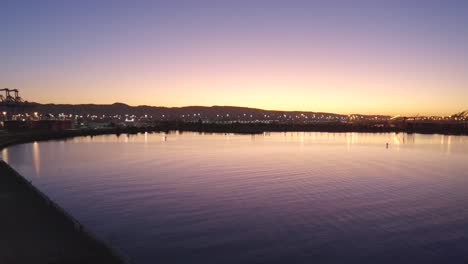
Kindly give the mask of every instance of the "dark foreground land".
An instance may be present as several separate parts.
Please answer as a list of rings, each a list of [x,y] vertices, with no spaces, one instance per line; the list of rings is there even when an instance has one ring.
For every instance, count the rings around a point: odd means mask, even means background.
[[[4,264],[29,263],[125,263],[109,247],[95,239],[82,227],[56,205],[50,201],[19,175],[4,162],[0,160],[0,263]]]

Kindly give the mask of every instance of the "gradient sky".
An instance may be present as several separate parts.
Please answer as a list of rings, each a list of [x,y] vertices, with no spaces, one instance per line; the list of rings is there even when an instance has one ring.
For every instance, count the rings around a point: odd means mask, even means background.
[[[155,1],[86,0],[74,1],[30,0],[3,0],[0,5],[0,79],[2,87],[18,88],[25,99],[44,103],[105,103],[122,102],[134,105],[182,106],[191,105],[231,105],[283,110],[327,111],[346,114],[350,113],[448,115],[468,108],[468,1],[334,1],[221,1]]]

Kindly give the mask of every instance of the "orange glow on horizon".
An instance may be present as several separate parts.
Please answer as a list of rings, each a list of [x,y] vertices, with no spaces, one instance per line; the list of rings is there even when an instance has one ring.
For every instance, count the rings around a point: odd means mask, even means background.
[[[25,99],[42,103],[99,104],[109,104],[120,102],[132,105],[145,105],[171,107],[220,105],[258,108],[268,110],[326,112],[346,114],[425,115],[450,115],[464,110],[467,106],[464,99],[468,98],[468,92],[462,90],[461,94],[445,94],[438,92],[430,92],[445,86],[456,86],[457,84],[435,80],[413,80],[402,77],[387,80],[383,74],[367,77],[362,74],[321,72],[308,76],[304,73],[281,72],[280,68],[276,71],[244,73],[240,74],[221,72],[211,77],[208,72],[186,73],[170,73],[159,79],[147,74],[135,79],[126,79],[124,74],[114,81],[108,78],[80,81],[61,80],[55,83],[56,87],[54,93],[42,94],[39,83],[22,83],[26,87],[35,87],[36,89],[21,89]],[[79,93],[66,93],[59,87],[67,87],[67,90],[80,91]],[[334,76],[342,76],[341,80]],[[50,88],[47,84],[41,86]]]

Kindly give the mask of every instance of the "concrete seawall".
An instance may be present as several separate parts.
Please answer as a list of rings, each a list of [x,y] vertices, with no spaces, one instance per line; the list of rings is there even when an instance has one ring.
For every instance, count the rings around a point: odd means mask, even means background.
[[[128,263],[128,259],[122,256],[105,243],[97,238],[69,214],[4,162],[0,160],[0,263],[5,264],[28,263]]]

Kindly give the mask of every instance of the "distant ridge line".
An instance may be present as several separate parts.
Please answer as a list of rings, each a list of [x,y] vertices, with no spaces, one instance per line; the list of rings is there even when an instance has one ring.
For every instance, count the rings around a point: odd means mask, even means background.
[[[145,105],[131,106],[124,103],[117,102],[112,104],[56,104],[50,103],[46,104],[36,103],[31,103],[39,112],[46,113],[50,113],[93,114],[142,114],[146,112],[151,115],[164,114],[173,114],[175,115],[182,114],[187,111],[198,112],[202,113],[206,115],[226,114],[230,113],[234,115],[260,115],[265,114],[269,115],[274,114],[301,114],[343,116],[350,116],[347,114],[342,114],[327,112],[322,112],[295,110],[269,110],[258,108],[235,106],[222,106],[218,105],[208,106],[188,106],[176,107],[154,106]],[[367,116],[390,117],[389,115],[371,114],[353,114],[351,115]]]

